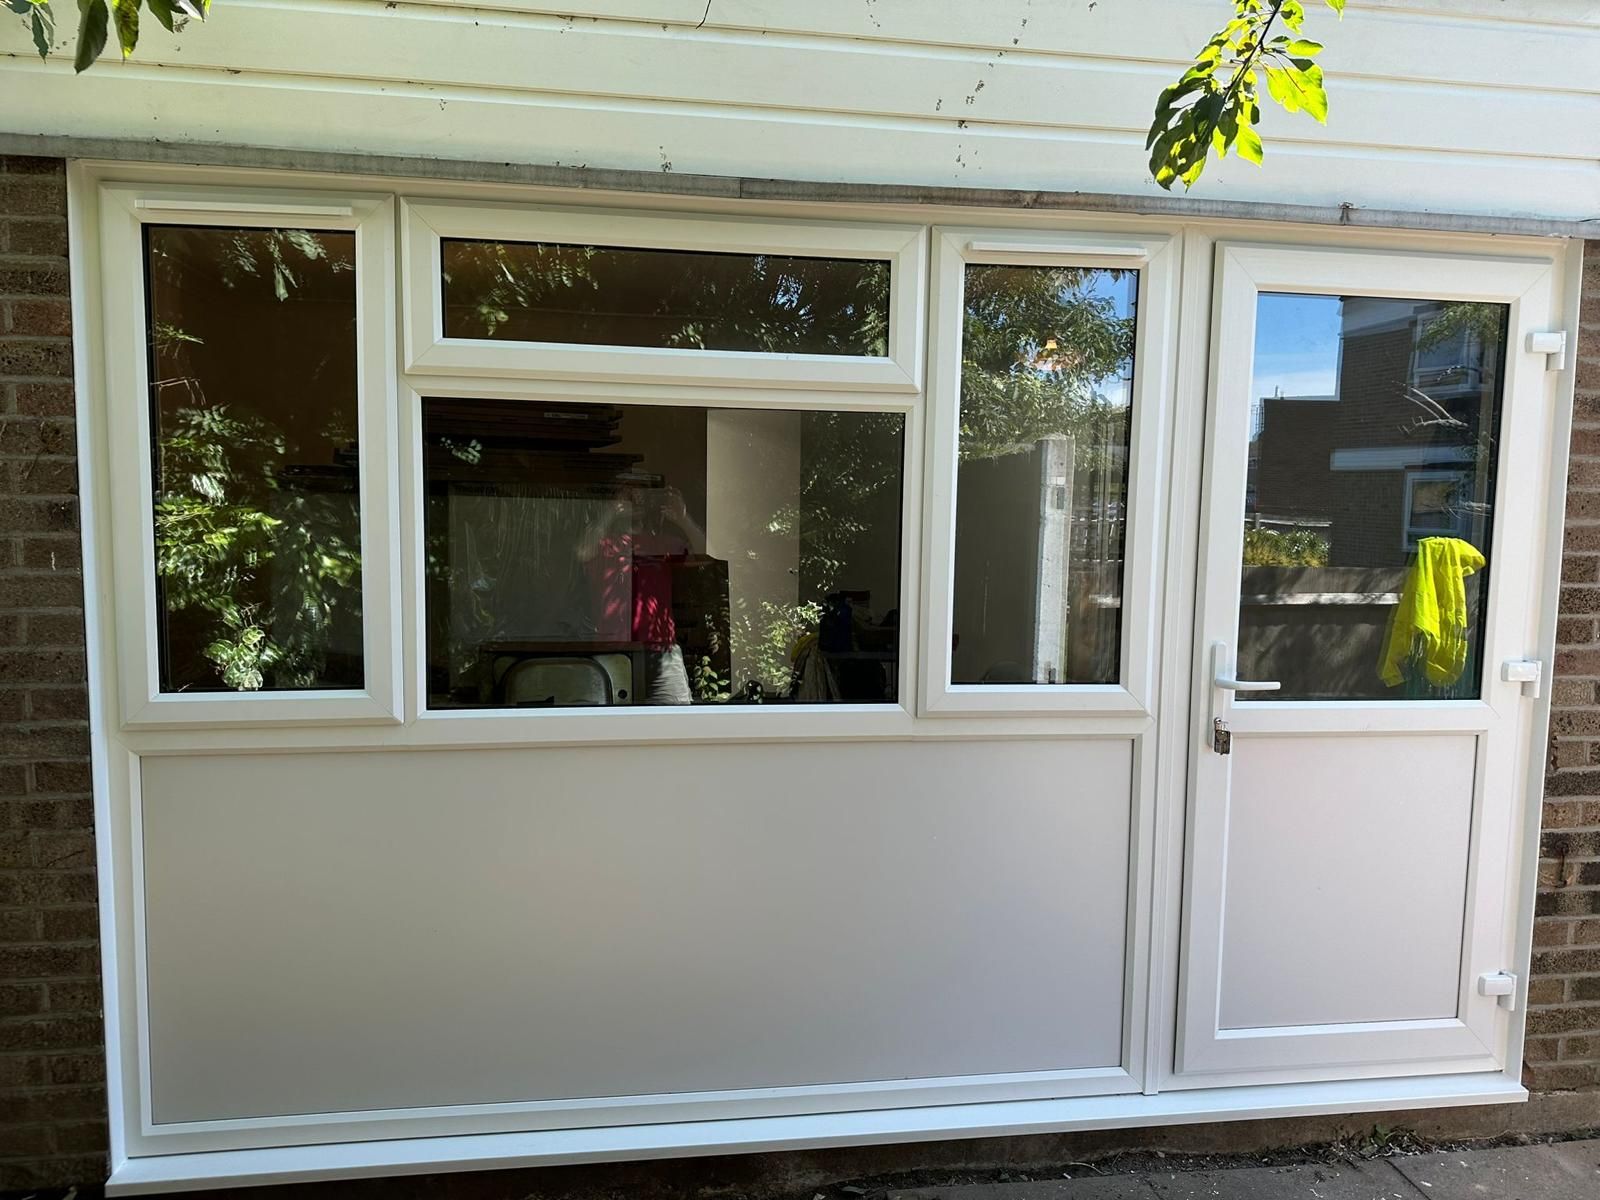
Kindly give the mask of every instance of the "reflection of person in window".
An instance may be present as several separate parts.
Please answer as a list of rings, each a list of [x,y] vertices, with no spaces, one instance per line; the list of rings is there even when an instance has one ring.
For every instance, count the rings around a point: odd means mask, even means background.
[[[578,557],[589,564],[599,595],[598,637],[602,640],[640,643],[646,648],[645,702],[657,704],[689,704],[692,699],[672,612],[672,570],[692,553],[704,552],[705,535],[689,514],[682,495],[676,488],[628,488],[585,532]]]

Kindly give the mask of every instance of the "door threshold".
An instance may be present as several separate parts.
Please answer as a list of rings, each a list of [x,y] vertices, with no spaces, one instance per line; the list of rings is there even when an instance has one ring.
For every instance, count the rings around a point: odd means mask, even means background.
[[[1525,1101],[1528,1091],[1501,1072],[1200,1089],[1157,1094],[1084,1097],[578,1129],[392,1139],[289,1147],[257,1148],[123,1158],[105,1186],[111,1197],[215,1187],[306,1183],[353,1178],[734,1154],[1187,1123]]]

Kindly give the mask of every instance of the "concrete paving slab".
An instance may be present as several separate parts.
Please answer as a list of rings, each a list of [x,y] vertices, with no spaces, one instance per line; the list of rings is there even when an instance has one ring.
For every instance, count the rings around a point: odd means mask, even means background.
[[[1343,1164],[1308,1164],[1184,1172],[1151,1173],[1146,1176],[1160,1200],[1416,1200],[1416,1190],[1384,1160]]]
[[[973,1184],[911,1189],[891,1189],[882,1194],[884,1200],[1155,1200],[1155,1194],[1142,1175],[1116,1175],[1103,1177],[1087,1175],[1070,1179],[1044,1180],[1028,1182]]]
[[[1518,1146],[1417,1155],[1392,1160],[1396,1168],[1430,1200],[1596,1200],[1600,1195],[1600,1142],[1582,1141],[1549,1145]]]

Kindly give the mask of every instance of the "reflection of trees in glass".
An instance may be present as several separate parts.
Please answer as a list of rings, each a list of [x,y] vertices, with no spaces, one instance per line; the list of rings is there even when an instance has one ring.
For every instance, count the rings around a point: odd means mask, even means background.
[[[541,243],[506,243],[450,239],[443,244],[447,333],[452,336],[758,352],[884,356],[887,352],[890,272],[888,262],[771,255],[712,254]]]
[[[257,361],[261,342],[246,354],[234,354],[235,325],[248,325],[254,303],[290,301],[310,272],[346,277],[354,272],[352,236],[291,230],[198,230],[154,227],[150,232],[153,394],[158,430],[154,523],[156,567],[169,629],[180,624],[212,667],[219,685],[232,690],[356,686],[360,680],[330,679],[328,659],[336,623],[360,620],[358,503],[355,496],[354,407],[318,404],[317,375],[340,370],[327,360],[340,356],[353,362],[354,328],[340,330],[346,340],[299,336],[318,312],[273,331],[265,353],[287,355],[310,400],[249,390],[273,369]],[[208,686],[197,662],[169,663],[179,686]],[[347,463],[326,465],[330,446],[348,453]],[[218,311],[231,294],[240,298],[234,311]],[[341,313],[354,314],[353,285]],[[275,350],[276,338],[294,343]],[[215,386],[226,398],[207,394]]]
[[[1091,458],[1124,441],[1125,401],[1104,394],[1105,382],[1124,378],[1131,372],[1135,323],[1130,304],[1126,313],[1105,285],[1124,281],[1125,273],[1095,269],[971,265],[966,268],[960,416],[960,454],[963,459],[993,458],[1033,450],[1040,440],[1057,435],[1074,438],[1079,468],[1100,465]]]
[[[1503,340],[1507,311],[1504,305],[1461,301],[1444,304],[1422,329],[1417,342],[1418,350],[1424,352],[1437,348],[1460,336],[1464,332],[1469,335],[1469,347],[1475,345],[1479,347],[1499,344]]]

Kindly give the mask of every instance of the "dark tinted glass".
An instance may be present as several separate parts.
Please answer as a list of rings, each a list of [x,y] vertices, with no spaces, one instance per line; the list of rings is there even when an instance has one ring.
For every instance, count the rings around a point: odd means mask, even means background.
[[[895,701],[898,693],[903,417],[886,414],[429,399],[424,402],[427,588],[428,694],[430,707],[561,707],[666,704],[716,705]]]
[[[1480,694],[1484,585],[1490,565],[1496,455],[1508,310],[1502,305],[1370,297],[1263,294],[1258,305],[1238,654],[1241,677],[1281,681],[1283,690],[1239,700],[1469,699]]]
[[[890,263],[881,261],[446,239],[442,242],[444,331],[448,337],[702,350],[870,356],[887,354]]]
[[[146,231],[151,415],[161,690],[212,691],[361,688],[363,681],[357,429],[355,239],[352,233],[150,226]]]
[[[969,265],[966,270],[954,567],[952,683],[1001,685],[1117,682],[1119,675],[1123,558],[1137,283],[1136,272],[1035,266]]]

